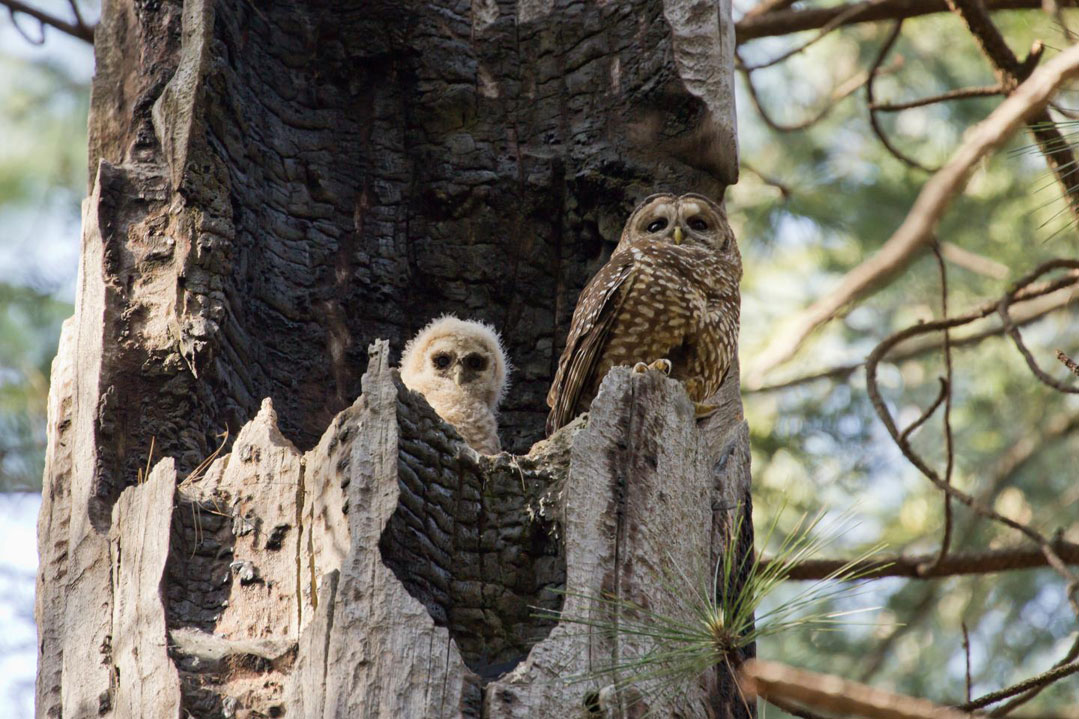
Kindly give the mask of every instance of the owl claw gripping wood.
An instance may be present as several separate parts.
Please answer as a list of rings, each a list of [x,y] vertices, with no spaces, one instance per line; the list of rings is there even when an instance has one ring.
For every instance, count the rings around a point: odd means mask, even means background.
[[[671,372],[672,366],[670,361],[666,359],[659,359],[650,363],[638,362],[633,366],[633,371],[637,373],[643,373],[649,370],[654,370],[659,371],[669,376]]]
[[[588,408],[609,368],[630,364],[637,373],[655,368],[684,383],[699,419],[714,413],[716,407],[704,402],[720,388],[735,355],[739,325],[741,261],[737,243],[722,208],[701,194],[659,194],[646,198],[629,217],[614,253],[583,290],[574,313],[569,334],[547,402],[551,408],[546,427],[549,435]]]

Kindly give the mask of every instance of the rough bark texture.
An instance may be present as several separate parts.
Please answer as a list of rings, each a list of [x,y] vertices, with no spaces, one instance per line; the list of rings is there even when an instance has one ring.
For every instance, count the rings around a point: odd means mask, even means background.
[[[629,462],[615,475],[580,474],[616,486],[654,468],[646,459],[590,457],[566,439],[523,457],[480,458],[464,450],[422,402],[393,394],[384,380],[356,401],[371,339],[389,338],[377,366],[387,367],[413,332],[442,311],[487,320],[502,331],[517,372],[502,417],[503,446],[520,454],[539,438],[546,410],[543,401],[578,291],[609,254],[631,205],[655,189],[697,190],[718,198],[736,176],[730,8],[725,0],[518,0],[216,3],[212,0],[106,0],[95,36],[97,63],[90,113],[90,196],[84,205],[83,249],[75,317],[65,324],[50,395],[49,442],[40,525],[38,714],[51,717],[125,715],[126,663],[157,624],[155,607],[120,608],[122,597],[148,603],[152,591],[115,585],[113,549],[131,542],[125,503],[159,512],[153,481],[129,491],[148,459],[175,458],[172,518],[152,547],[168,549],[159,594],[182,705],[196,716],[274,715],[288,706],[295,677],[325,678],[325,690],[298,700],[332,715],[357,697],[337,673],[375,647],[414,662],[392,622],[363,642],[343,642],[333,632],[357,631],[365,612],[412,619],[412,630],[440,645],[441,704],[461,713],[505,712],[491,687],[529,707],[544,693],[532,679],[554,671],[553,648],[523,656],[554,638],[525,604],[557,605],[556,585],[616,587],[628,575],[645,588],[656,554],[618,570],[628,554],[654,551],[649,531],[619,519],[624,496],[607,492],[584,540],[577,501],[543,494],[578,464]],[[724,441],[741,416],[732,410],[723,433],[684,429],[687,449]],[[365,665],[347,682],[416,681],[388,668]],[[232,446],[205,474],[182,481],[216,446],[227,428]],[[662,515],[658,484],[642,479],[642,504],[668,521],[698,521]],[[148,582],[160,557],[145,555],[136,576]],[[607,440],[638,425],[608,417]],[[680,551],[698,551],[703,540],[679,536]],[[304,659],[319,654],[330,661],[321,668]],[[374,576],[385,594],[368,596]],[[565,538],[548,531],[564,520]]]
[[[62,681],[77,703],[65,706],[65,715],[133,717],[520,717],[585,715],[612,678],[603,671],[652,648],[630,636],[537,617],[536,609],[618,625],[619,618],[595,598],[617,597],[690,622],[694,617],[682,600],[697,589],[728,542],[751,552],[752,535],[730,536],[737,515],[748,517],[748,440],[735,382],[723,392],[721,411],[699,424],[683,388],[660,374],[615,369],[605,381],[589,416],[574,422],[524,456],[479,456],[415,394],[401,386],[384,341],[373,354],[360,399],[334,421],[317,448],[303,455],[281,435],[270,400],[238,435],[232,452],[215,460],[206,471],[178,482],[172,458],[161,461],[145,483],[126,489],[114,507],[110,534],[112,617],[99,659],[105,684]],[[745,716],[746,711],[725,669],[659,705],[640,684],[646,700],[624,709],[606,699],[600,715]],[[314,507],[337,532],[312,532]],[[679,561],[690,583],[670,571],[670,562]]]

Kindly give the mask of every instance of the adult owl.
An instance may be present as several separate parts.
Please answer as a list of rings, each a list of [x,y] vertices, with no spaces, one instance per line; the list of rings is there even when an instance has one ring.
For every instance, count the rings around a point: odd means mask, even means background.
[[[463,320],[447,315],[432,321],[407,343],[402,357],[400,373],[403,383],[410,389],[421,393],[443,420],[452,425],[472,448],[483,454],[497,454],[500,450],[497,420],[497,411],[506,389],[509,367],[499,335],[494,329],[483,323]]]
[[[726,376],[736,350],[739,325],[741,260],[737,243],[722,208],[704,196],[692,193],[683,195],[657,194],[646,198],[630,215],[614,253],[583,290],[572,318],[571,327],[547,401],[551,409],[546,423],[549,435],[588,408],[608,370],[617,365],[634,365],[639,372],[650,366],[664,370],[684,384],[699,416],[706,416],[716,408],[703,403],[717,391]]]

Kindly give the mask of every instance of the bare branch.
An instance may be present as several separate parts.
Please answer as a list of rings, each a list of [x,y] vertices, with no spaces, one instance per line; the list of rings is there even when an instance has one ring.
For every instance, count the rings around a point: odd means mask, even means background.
[[[905,440],[918,428],[926,421],[930,418],[945,400],[949,393],[949,388],[948,383],[944,378],[940,378],[940,390],[935,400],[922,412],[918,418],[902,431],[900,437]]]
[[[824,24],[812,38],[800,44],[795,46],[773,58],[755,65],[742,65],[740,59],[736,57],[736,61],[741,65],[740,69],[749,72],[773,66],[809,48],[851,17],[863,12],[861,7],[852,7],[840,13]],[[871,7],[884,4],[890,0],[869,0],[868,5]]]
[[[752,388],[760,387],[765,374],[794,355],[813,330],[834,317],[849,303],[870,293],[905,268],[932,239],[937,223],[954,196],[963,189],[977,162],[1004,143],[1031,114],[1043,108],[1060,85],[1079,74],[1079,44],[1065,50],[1036,71],[991,113],[988,118],[971,129],[960,146],[943,168],[927,181],[904,221],[879,251],[846,274],[837,287],[795,317],[786,330],[759,355],[745,378],[745,386]]]
[[[870,127],[881,143],[890,154],[905,164],[913,168],[927,172],[936,172],[938,168],[929,168],[898,149],[891,141],[882,127],[876,114],[874,96],[874,81],[882,64],[901,34],[903,20],[897,20],[894,24],[871,66],[865,87],[866,91],[866,101],[869,112]]]
[[[1000,300],[997,310],[1002,319],[1005,331],[1011,338],[1025,360],[1032,373],[1044,384],[1060,392],[1068,394],[1079,394],[1079,387],[1070,387],[1050,376],[1042,370],[1025,344],[1019,331],[1011,317],[1008,310],[1011,300],[1011,295],[1019,288],[1031,283],[1043,273],[1053,268],[1068,267],[1079,269],[1079,261],[1058,260],[1054,263],[1047,263],[1017,282],[1014,289]]]
[[[839,15],[846,16],[840,26],[866,22],[902,19],[949,11],[945,0],[890,0],[884,3],[860,2],[823,8],[800,10],[783,10],[752,16],[748,14],[736,23],[736,39],[739,44],[758,38],[785,35],[797,32],[818,29],[830,23]],[[1041,10],[1042,0],[989,0],[985,3],[990,11],[1022,9]]]
[[[873,103],[869,109],[881,112],[896,112],[938,103],[956,100],[991,96],[1003,94],[1003,88],[998,85],[990,86],[963,88],[957,89],[931,96],[909,101],[892,103]]]
[[[743,666],[740,678],[742,690],[748,695],[761,697],[769,701],[776,699],[791,701],[810,708],[836,714],[850,714],[877,719],[967,719],[969,715],[955,709],[939,706],[927,700],[889,692],[833,675],[812,672],[776,662],[752,659]]]
[[[1056,355],[1058,360],[1064,364],[1071,372],[1077,376],[1079,376],[1079,365],[1064,352],[1058,349]]]
[[[869,77],[867,72],[858,73],[836,86],[831,93],[827,102],[805,119],[795,123],[787,124],[775,120],[764,106],[753,81],[751,73],[740,67],[750,99],[758,113],[767,126],[777,132],[792,132],[806,129],[822,120],[835,109],[838,103],[854,93],[865,84]],[[879,70],[877,74],[884,74],[896,70],[903,64],[901,58],[897,58],[894,62]],[[734,57],[739,58],[738,52],[736,48]]]
[[[965,698],[968,703],[972,698],[972,684],[971,665],[970,644],[968,628],[965,621],[961,621],[961,625],[965,663]]]
[[[950,328],[944,328],[943,333],[943,353],[946,375],[942,382],[945,395],[943,421],[945,439],[946,467],[943,479],[946,485],[951,486],[954,467],[954,440],[951,419],[953,376],[953,368],[950,335]],[[939,553],[931,566],[922,569],[927,572],[939,567],[945,560],[951,545],[953,530],[952,498],[950,493],[944,492],[944,511],[945,525]],[[934,243],[933,248],[941,279],[941,316],[945,321],[948,317],[948,290],[946,265],[938,243]]]
[[[951,242],[945,241],[941,243],[941,251],[945,259],[954,264],[967,270],[993,279],[1002,280],[1008,276],[1009,268],[1004,264],[970,251]]]
[[[8,8],[14,23],[16,13],[23,14],[35,19],[43,26],[50,26],[67,34],[92,44],[94,33],[93,28],[85,25],[73,1],[71,5],[75,8],[76,24],[73,24],[41,11],[18,0],[0,0],[0,5]]]
[[[1004,689],[984,695],[975,700],[959,705],[962,710],[975,710],[1003,700],[1029,690],[1044,687],[1062,678],[1079,672],[1079,662],[1072,662],[1054,668]]]
[[[877,558],[854,565],[851,572],[861,578],[872,579],[895,577],[925,580],[945,578],[956,576],[986,574],[1048,567],[1049,563],[1043,551],[1039,547],[1024,546],[976,553],[952,553],[934,567],[935,555],[901,555]],[[839,568],[850,565],[850,559],[817,559],[800,562],[792,567],[789,576],[790,580],[818,580],[834,575]],[[1053,549],[1063,562],[1073,565],[1079,565],[1079,545],[1061,540],[1052,543]],[[767,564],[768,559],[764,559],[761,564]]]
[[[1021,327],[1042,319],[1051,313],[1075,302],[1077,294],[1073,287],[1064,287],[1049,295],[1035,299],[1021,305],[1022,311],[1013,313],[1014,324]],[[864,366],[864,361],[843,364],[754,389],[743,389],[744,392],[768,392],[777,391],[825,379],[845,379]],[[898,363],[940,349],[942,342],[934,338],[913,338],[898,345],[889,355],[889,362]],[[952,348],[973,347],[988,338],[1003,335],[1005,330],[1002,324],[952,339]]]
[[[1025,691],[1021,694],[1005,704],[998,707],[988,714],[992,717],[1006,716],[1010,712],[1033,698],[1049,685],[1049,683],[1039,683]],[[1052,666],[1052,670],[1059,669],[1075,661],[1079,654],[1079,636],[1077,636],[1065,656]]]
[[[1035,42],[1027,58],[1022,63],[1016,57],[992,21],[982,0],[948,0],[949,7],[962,18],[991,64],[1001,86],[1009,93],[1027,77],[1039,61],[1044,48],[1040,41]],[[1070,146],[1061,134],[1047,109],[1043,107],[1028,119],[1028,125],[1050,169],[1059,182],[1074,218],[1079,221],[1079,183],[1069,182],[1068,177],[1075,174],[1076,158]]]
[[[974,318],[988,315],[990,305],[983,305],[978,312],[954,318],[919,324],[896,333],[881,342],[870,354],[866,362],[866,375],[867,391],[872,405],[902,454],[928,479],[941,490],[964,504],[981,516],[1004,525],[1021,533],[1039,545],[1047,561],[1067,582],[1067,595],[1075,611],[1079,615],[1079,578],[1055,552],[1051,542],[1031,526],[1002,515],[971,496],[946,482],[910,445],[908,440],[898,431],[894,418],[881,397],[876,376],[877,365],[890,349],[905,338],[929,332],[939,331],[970,322]],[[1033,284],[1042,274],[1058,269],[1079,270],[1079,260],[1056,259],[1044,263],[1019,281],[1008,293],[1008,297],[1013,299],[1035,293],[1043,293],[1055,283]],[[1003,304],[1003,300],[996,305],[997,309]],[[1074,46],[1072,50],[1079,50],[1079,46]]]

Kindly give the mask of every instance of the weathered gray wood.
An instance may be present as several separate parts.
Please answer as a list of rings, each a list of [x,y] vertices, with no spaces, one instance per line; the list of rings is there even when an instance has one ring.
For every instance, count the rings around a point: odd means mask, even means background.
[[[626,636],[584,631],[576,624],[553,625],[528,613],[531,606],[560,607],[556,586],[568,591],[563,611],[570,616],[618,618],[588,598],[611,594],[689,620],[687,607],[679,603],[678,576],[665,569],[676,560],[689,578],[706,578],[718,552],[729,543],[748,539],[729,536],[735,511],[748,512],[748,444],[734,383],[725,390],[717,415],[699,424],[682,387],[661,375],[617,369],[608,376],[587,421],[575,421],[524,457],[477,455],[416,395],[400,385],[384,342],[373,354],[362,397],[333,423],[317,448],[303,456],[279,433],[270,400],[237,437],[232,454],[219,458],[202,474],[176,485],[172,460],[160,463],[147,483],[123,493],[113,515],[112,653],[104,665],[116,677],[104,711],[127,717],[158,685],[174,687],[175,705],[194,716],[372,716],[489,717],[568,716],[581,710],[586,694],[603,692],[607,681],[571,682],[567,678],[594,672],[649,648]],[[667,707],[647,698],[633,710],[683,716],[743,716],[724,676],[704,680]],[[315,551],[318,534],[348,544],[344,553],[331,543]],[[152,677],[145,684],[132,689],[124,677]],[[448,530],[450,555],[436,546]],[[163,651],[167,617],[170,651]],[[162,705],[172,717],[173,699]],[[123,548],[139,542],[133,556]]]
[[[38,531],[41,566],[35,602],[35,615],[42,639],[39,643],[36,709],[39,716],[57,717],[108,711],[111,706],[109,652],[112,607],[108,533],[110,506],[103,507],[98,499],[99,437],[110,428],[100,426],[99,417],[113,398],[100,381],[111,353],[110,311],[117,289],[106,280],[106,248],[102,233],[101,192],[108,172],[103,167],[92,195],[83,204],[83,245],[73,318],[65,323],[50,390],[49,411],[49,441]]]
[[[111,668],[113,676],[114,716],[125,719],[136,719],[150,715],[164,719],[181,719],[181,693],[179,676],[166,647],[166,616],[161,591],[169,548],[169,538],[176,487],[175,463],[168,458],[156,466],[145,483],[125,490],[113,508],[113,521],[109,536],[112,565],[112,592],[114,599],[112,617]]]
[[[587,694],[604,690],[605,682],[569,682],[568,678],[601,670],[647,648],[622,635],[615,639],[566,622],[518,657],[525,660],[503,677],[487,682],[468,668],[459,642],[472,639],[442,613],[438,598],[420,588],[422,603],[386,566],[400,546],[388,541],[395,517],[406,511],[400,494],[410,490],[400,423],[407,417],[398,397],[406,397],[377,351],[367,377],[348,480],[351,547],[342,565],[340,584],[335,572],[325,576],[320,602],[332,597],[333,607],[321,606],[300,639],[299,672],[292,676],[292,712],[322,711],[324,717],[374,716],[487,717],[569,716],[581,711]],[[691,582],[706,582],[722,549],[732,540],[751,552],[751,536],[731,537],[736,514],[748,515],[748,441],[735,382],[721,393],[719,413],[699,424],[681,386],[655,373],[635,374],[620,368],[607,377],[586,426],[577,421],[534,450],[550,473],[549,492],[527,491],[522,469],[520,506],[532,508],[544,500],[564,542],[566,614],[580,618],[604,615],[588,598],[611,594],[687,620],[693,617],[679,598],[701,586],[681,586],[669,566],[676,560]],[[660,716],[745,716],[726,674],[708,678],[671,707],[639,702],[634,712],[650,709]],[[498,521],[481,503],[478,512],[466,509],[457,522]],[[419,577],[424,569],[412,563],[409,574]],[[469,567],[457,565],[448,571],[464,575]],[[491,478],[516,484],[513,475]],[[534,467],[529,467],[528,482],[537,481]]]
[[[390,374],[388,348],[384,342],[373,356],[364,384],[365,406],[352,452],[349,519],[350,549],[343,563],[333,609],[333,628],[327,648],[327,671],[324,679],[324,717],[445,716],[460,710],[470,685],[475,684],[446,628],[436,627],[427,609],[411,595],[382,560],[378,544],[386,524],[398,506],[398,479],[397,389]]]
[[[302,600],[298,562],[301,532],[300,501],[303,490],[303,459],[301,453],[279,432],[272,402],[267,399],[256,417],[244,427],[235,440],[232,453],[218,459],[200,476],[189,478],[180,485],[181,500],[176,511],[182,527],[191,529],[175,535],[170,564],[170,628],[183,673],[185,710],[197,707],[206,712],[220,704],[222,711],[245,710],[268,716],[281,709],[284,681],[293,664],[301,617]],[[186,609],[209,595],[193,596],[198,587],[185,588],[187,579],[196,575],[208,565],[211,580],[224,590],[218,607],[208,607],[212,616]],[[215,556],[207,564],[195,557],[213,552]]]
[[[696,423],[690,401],[678,384],[655,373],[635,374],[623,367],[612,371],[604,381],[590,413],[588,425],[574,441],[570,469],[563,493],[567,575],[564,615],[618,624],[610,608],[594,600],[602,595],[646,606],[661,614],[692,622],[691,607],[679,601],[701,587],[723,548],[731,540],[733,510],[748,513],[748,433],[741,418],[736,381],[724,387],[720,410],[705,423]],[[525,663],[485,689],[486,717],[560,716],[583,707],[587,693],[602,691],[614,676],[568,685],[566,677],[590,675],[619,665],[651,648],[630,636],[616,635],[615,640],[577,624],[563,623],[532,651]],[[635,714],[651,710],[658,716],[740,716],[744,712],[724,678],[719,685],[703,685],[672,705],[658,706],[650,700],[647,682],[632,710]],[[680,572],[697,585],[686,585]]]

